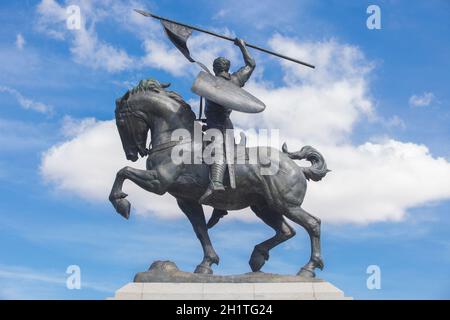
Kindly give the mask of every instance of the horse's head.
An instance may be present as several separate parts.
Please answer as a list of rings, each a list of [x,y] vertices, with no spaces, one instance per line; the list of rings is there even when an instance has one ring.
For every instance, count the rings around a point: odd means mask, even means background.
[[[116,102],[117,107],[115,113],[116,123],[119,133],[124,151],[127,159],[133,161],[133,162],[138,160],[138,152],[142,157],[147,154],[146,143],[148,130],[149,130],[147,122],[143,113],[130,107],[126,104],[120,104]]]
[[[161,83],[155,79],[141,80],[136,87],[129,91],[122,97],[116,100],[116,108],[115,113],[116,123],[127,160],[136,161],[139,154],[142,158],[148,154],[148,150],[146,147],[147,136],[150,129],[153,129],[155,121],[159,121],[160,124],[168,119],[178,122],[180,118],[183,123],[187,118],[185,114],[189,114],[188,121],[192,121],[192,112],[189,105],[175,92],[165,90],[170,84]],[[181,114],[181,117],[172,117],[173,113]]]

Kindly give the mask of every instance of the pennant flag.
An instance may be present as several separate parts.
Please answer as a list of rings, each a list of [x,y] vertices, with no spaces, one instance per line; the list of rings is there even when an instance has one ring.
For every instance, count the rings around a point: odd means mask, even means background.
[[[191,35],[193,30],[191,28],[174,23],[167,21],[161,20],[161,24],[162,24],[165,32],[169,39],[175,46],[191,63],[195,63],[198,65],[208,73],[211,74],[208,68],[202,63],[193,59],[190,54],[189,50],[187,46],[187,40]]]
[[[173,23],[166,21],[160,20],[163,26],[166,34],[171,41],[186,58],[191,62],[196,62],[191,56],[188,48],[187,47],[187,40],[191,35],[193,30],[189,28]]]

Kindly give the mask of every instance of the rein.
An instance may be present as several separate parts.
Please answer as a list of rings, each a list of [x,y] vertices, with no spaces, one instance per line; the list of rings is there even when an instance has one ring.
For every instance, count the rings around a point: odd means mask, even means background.
[[[164,143],[158,145],[149,149],[148,154],[148,156],[152,155],[159,152],[169,149],[170,149],[178,145],[180,145],[192,142],[191,138],[186,140],[180,141],[171,141]]]

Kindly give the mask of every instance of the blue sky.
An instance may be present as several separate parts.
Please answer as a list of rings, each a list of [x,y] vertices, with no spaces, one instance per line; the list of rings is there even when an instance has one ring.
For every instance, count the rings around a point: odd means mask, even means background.
[[[257,71],[248,87],[269,105],[260,121],[270,127],[278,126],[293,150],[309,142],[324,152],[333,173],[318,184],[310,184],[304,207],[323,219],[323,254],[326,267],[317,274],[357,299],[450,299],[450,201],[449,93],[450,71],[450,4],[446,1],[213,1],[126,1],[114,4],[105,1],[25,1],[0,4],[2,27],[0,34],[0,147],[0,298],[104,299],[158,259],[175,261],[182,270],[193,270],[201,259],[201,248],[187,219],[176,213],[171,199],[148,195],[129,186],[131,200],[136,205],[128,222],[116,214],[107,199],[114,172],[126,163],[110,121],[113,117],[114,101],[131,85],[148,76],[167,81],[188,100],[196,99],[189,91],[196,69],[171,47],[158,24],[135,15],[130,9],[137,7],[150,10],[158,14],[230,34],[316,64],[316,71],[308,71],[252,51],[258,63]],[[249,272],[248,259],[254,245],[271,236],[272,231],[246,213],[232,213],[210,232],[221,262],[214,272],[221,274]],[[272,251],[270,260],[262,270],[269,272],[294,273],[307,261],[309,250],[306,233],[298,228],[297,236]],[[230,55],[235,68],[241,63],[239,53],[232,44],[195,35],[191,40],[193,56],[209,64],[215,53]],[[65,6],[79,3],[83,22],[82,30],[66,30],[64,16]],[[81,268],[82,290],[68,290],[65,285],[67,266],[76,264]],[[366,9],[370,3],[381,7],[381,30],[368,30]],[[368,290],[366,268],[374,264],[381,267],[381,290]],[[232,119],[241,128],[255,127],[255,119],[234,113]],[[281,101],[279,111],[270,102]]]

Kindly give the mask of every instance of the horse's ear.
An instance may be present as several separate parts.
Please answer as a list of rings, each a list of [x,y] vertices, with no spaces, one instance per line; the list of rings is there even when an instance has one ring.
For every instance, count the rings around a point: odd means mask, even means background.
[[[161,87],[165,89],[166,88],[167,88],[172,84],[170,83],[161,83]]]

